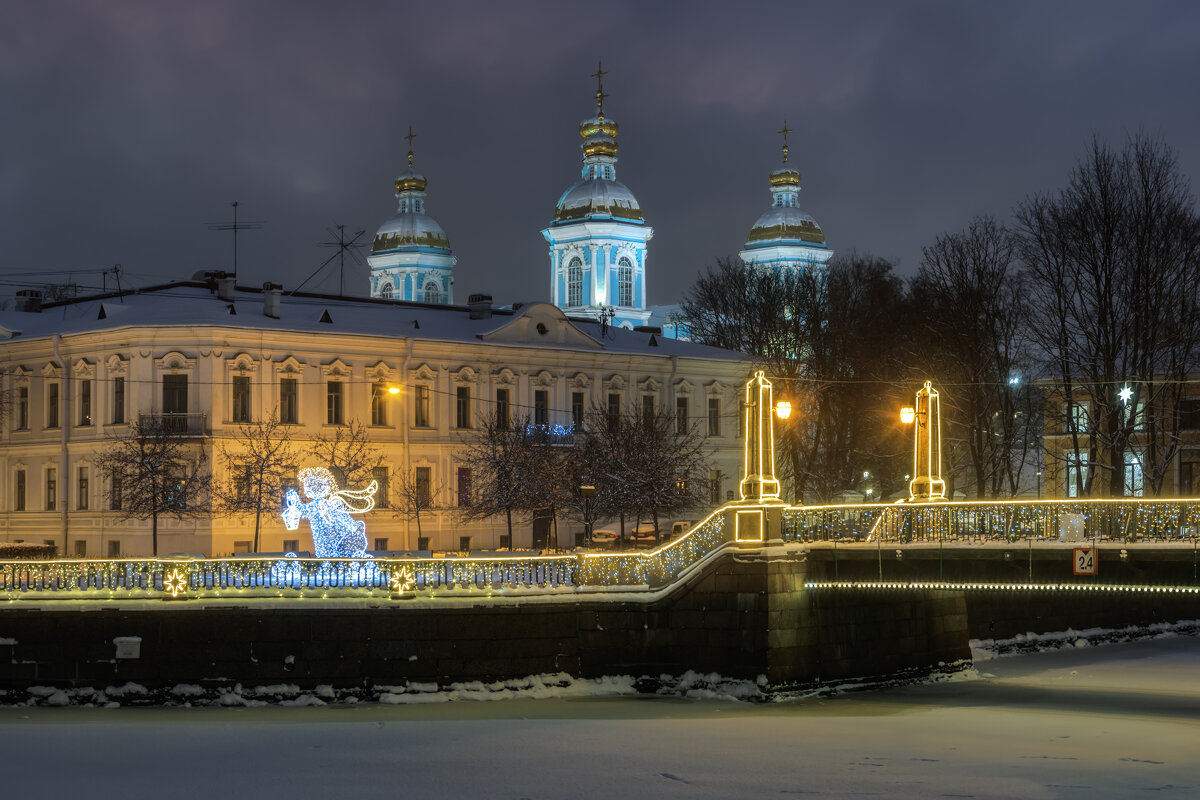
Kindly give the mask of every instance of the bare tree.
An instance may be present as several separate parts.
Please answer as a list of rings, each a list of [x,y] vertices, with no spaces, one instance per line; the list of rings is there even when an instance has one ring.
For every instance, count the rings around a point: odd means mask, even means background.
[[[531,505],[525,483],[530,479],[528,471],[530,439],[528,418],[520,420],[514,425],[493,413],[481,421],[479,429],[464,440],[464,448],[459,454],[459,459],[471,469],[471,483],[467,497],[467,505],[459,510],[463,518],[472,521],[481,520],[504,514],[506,519],[509,541],[513,541],[513,513],[527,511]]]
[[[1054,377],[1048,398],[1056,428],[1070,439],[1063,457],[1082,494],[1123,495],[1125,487],[1126,453],[1133,453],[1153,494],[1159,493],[1167,470],[1179,451],[1179,411],[1188,373],[1195,371],[1200,343],[1200,223],[1187,177],[1180,172],[1174,152],[1162,141],[1138,135],[1130,138],[1118,152],[1096,137],[1060,192],[1030,197],[1015,210],[1022,258],[1028,267],[1035,324],[1029,328]]]
[[[1041,414],[1034,414],[1034,392],[1026,339],[1027,323],[1023,285],[1016,269],[1015,239],[1007,229],[990,216],[973,219],[963,232],[940,235],[933,245],[923,248],[923,260],[912,286],[918,338],[913,358],[942,388],[942,431],[946,449],[960,442],[970,466],[971,480],[977,498],[1017,493],[1022,469],[1033,455],[1029,430]]]
[[[443,488],[434,482],[433,468],[416,466],[398,472],[393,482],[392,496],[395,500],[393,507],[393,516],[417,521],[418,537],[422,537],[421,514],[438,509],[437,500]]]
[[[358,420],[352,420],[346,425],[337,427],[332,436],[322,434],[313,439],[311,445],[313,456],[324,466],[330,468],[345,486],[366,486],[373,479],[373,470],[380,465],[380,451],[371,441],[368,428]]]
[[[179,519],[206,514],[211,483],[206,454],[200,444],[180,431],[170,420],[158,415],[144,415],[130,423],[128,435],[111,437],[109,445],[97,455],[97,466],[110,480],[105,496],[112,510],[125,519],[152,519],[152,553],[158,555],[158,519],[163,514]]]
[[[291,480],[287,469],[295,464],[296,457],[289,426],[281,424],[274,411],[266,420],[240,424],[236,438],[230,442],[222,441],[219,445],[219,454],[226,467],[224,479],[214,481],[212,491],[215,510],[230,513],[253,513],[255,520],[254,551],[259,552],[261,515],[264,510],[276,511]]]

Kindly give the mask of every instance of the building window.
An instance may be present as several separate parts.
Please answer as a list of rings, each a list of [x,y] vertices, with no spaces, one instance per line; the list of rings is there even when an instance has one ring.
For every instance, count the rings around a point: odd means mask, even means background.
[[[584,392],[573,392],[571,402],[571,411],[573,430],[581,432],[584,430],[585,396]]]
[[[26,511],[26,471],[23,469],[17,469],[14,474],[14,511]]]
[[[116,377],[112,379],[113,383],[113,405],[111,418],[112,424],[122,424],[125,420],[125,377]]]
[[[279,385],[280,400],[279,405],[279,422],[286,424],[298,424],[298,401],[299,397],[298,386],[298,380],[294,378],[280,378]]]
[[[233,553],[248,553],[252,552],[252,540],[244,540],[242,541],[235,541],[233,545]]]
[[[384,299],[393,299],[394,289],[392,283],[388,282],[380,289],[380,297]]]
[[[340,425],[344,423],[343,404],[343,395],[344,383],[340,381],[327,381],[327,424],[332,425]]]
[[[721,421],[720,414],[720,402],[718,398],[708,398],[708,436],[720,436]]]
[[[468,536],[459,536],[459,552],[469,552],[471,549],[471,541],[472,537]]]
[[[436,282],[431,281],[425,284],[424,293],[424,302],[431,304],[437,304],[441,303],[441,293],[440,288]]]
[[[723,477],[722,472],[718,469],[711,469],[709,479],[709,501],[714,505],[720,505],[722,501],[723,490],[722,489]]]
[[[1124,479],[1123,483],[1124,495],[1128,497],[1142,497],[1144,493],[1143,469],[1140,459],[1135,453],[1128,452],[1124,454]]]
[[[425,536],[419,536],[417,540],[417,549],[420,551],[430,551],[430,538]]]
[[[1066,453],[1066,479],[1067,497],[1072,498],[1081,497],[1087,482],[1087,465],[1084,459],[1074,453]]]
[[[1182,430],[1200,430],[1200,398],[1185,398],[1180,400],[1179,407],[1179,428]]]
[[[110,539],[107,544],[107,558],[118,558],[121,554],[121,542],[117,539]]]
[[[174,375],[164,375],[162,381],[162,410],[164,414],[186,414],[188,410],[188,376],[180,374]]]
[[[122,476],[118,473],[111,474],[110,509],[116,511],[122,510],[122,503],[123,485]]]
[[[647,394],[642,396],[642,409],[643,425],[648,428],[653,425],[656,412],[655,403],[656,398],[652,395]]]
[[[542,426],[548,425],[549,410],[548,405],[548,391],[544,390],[535,390],[534,415],[534,424]]]
[[[431,427],[430,391],[430,387],[426,385],[419,385],[415,387],[414,408],[414,426],[424,428]]]
[[[74,551],[74,556],[78,558],[85,558],[87,553],[86,540],[77,540],[79,539],[73,541]]]
[[[59,428],[59,384],[55,382],[47,384],[47,408],[46,415],[47,423],[46,428]]]
[[[507,534],[501,534],[499,537],[499,549],[504,550],[511,550],[511,535]]]
[[[689,413],[689,399],[685,396],[676,398],[676,435],[687,435],[690,426]]]
[[[427,466],[419,466],[414,469],[414,479],[415,499],[418,505],[423,507],[427,507],[431,505],[431,493],[432,483],[431,468]]]
[[[251,393],[250,378],[246,376],[233,376],[232,382],[231,420],[236,423],[249,423],[251,418]]]
[[[390,496],[388,468],[384,466],[372,467],[372,478],[377,485],[375,497],[375,507],[380,508],[390,508]]]
[[[567,273],[567,306],[578,306],[582,305],[582,294],[583,276],[582,263],[579,258],[574,258],[570,263]]]
[[[625,307],[633,307],[633,270],[631,264],[627,258],[622,257],[619,262],[618,269],[618,305]]]
[[[621,409],[620,410],[621,402],[620,394],[616,393],[609,393],[607,397],[607,422],[610,429],[614,429],[619,425]]]
[[[497,427],[501,430],[507,430],[509,426],[510,414],[510,394],[507,388],[496,389],[496,404],[495,411]]]
[[[17,388],[16,419],[16,429],[21,430],[27,430],[29,421],[29,389],[26,385]]]
[[[1090,432],[1089,421],[1089,404],[1086,402],[1073,402],[1069,404],[1068,415],[1068,426],[1064,432],[1073,432],[1081,434],[1086,434]]]
[[[381,382],[377,382],[372,385],[371,405],[370,409],[371,425],[376,426],[387,426],[387,403],[388,393],[386,385]]]
[[[294,540],[283,540],[283,551],[286,553],[297,553],[299,550],[299,539]]]
[[[57,504],[57,470],[54,468],[48,468],[46,472],[45,510],[50,511],[56,510]]]
[[[84,379],[80,381],[79,404],[79,426],[92,426],[92,380],[88,379]]]
[[[86,466],[79,466],[77,472],[77,510],[87,510],[89,506],[89,468]]]
[[[384,537],[378,537],[374,539],[374,552],[384,552],[388,551],[388,538]]]
[[[456,387],[456,427],[462,429],[466,429],[471,427],[471,392],[470,387],[464,386]]]
[[[465,508],[471,506],[471,469],[468,467],[459,467],[457,470],[457,482],[458,506]]]

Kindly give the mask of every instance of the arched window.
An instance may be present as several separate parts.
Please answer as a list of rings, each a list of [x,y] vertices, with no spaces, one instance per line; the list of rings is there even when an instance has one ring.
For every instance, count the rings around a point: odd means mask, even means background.
[[[622,257],[618,263],[618,305],[624,307],[629,307],[633,306],[633,268],[628,258]]]
[[[582,290],[583,276],[582,263],[579,258],[575,258],[570,261],[567,273],[567,307],[576,307],[582,305]]]
[[[434,281],[430,281],[425,284],[424,293],[424,302],[434,304],[441,303],[441,293],[438,284]]]
[[[393,283],[387,282],[380,290],[380,297],[384,299],[392,299],[394,295]]]

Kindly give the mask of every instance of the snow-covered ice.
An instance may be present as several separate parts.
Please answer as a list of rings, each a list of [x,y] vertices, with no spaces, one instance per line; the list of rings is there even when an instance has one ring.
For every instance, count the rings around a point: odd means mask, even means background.
[[[1200,796],[1200,681],[1200,639],[1167,633],[1158,638],[1101,646],[1074,646],[1087,639],[1076,633],[1069,647],[976,662],[977,673],[881,691],[807,697],[775,704],[692,697],[584,694],[495,702],[379,703],[219,708],[62,708],[14,706],[0,707],[0,753],[5,754],[5,793],[113,797],[143,790],[175,798],[258,794],[304,797],[352,793],[364,797],[599,798],[887,797],[892,798],[1189,798]],[[296,693],[292,700],[314,705],[328,689]]]

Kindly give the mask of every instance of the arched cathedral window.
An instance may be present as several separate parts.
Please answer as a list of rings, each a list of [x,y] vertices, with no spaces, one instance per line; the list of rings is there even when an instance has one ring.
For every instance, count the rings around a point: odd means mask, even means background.
[[[570,307],[580,306],[582,303],[582,288],[583,278],[582,263],[579,258],[573,258],[569,265],[567,273],[567,301],[566,305]]]
[[[424,302],[434,304],[441,303],[441,293],[438,285],[435,281],[431,281],[425,284],[424,293]]]
[[[633,306],[633,268],[627,257],[622,257],[618,263],[618,305],[624,307],[629,307]]]
[[[389,282],[380,289],[380,297],[386,299],[392,299],[394,295],[393,283]]]

